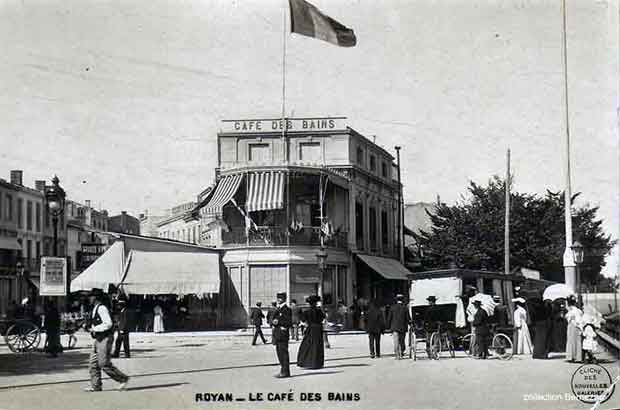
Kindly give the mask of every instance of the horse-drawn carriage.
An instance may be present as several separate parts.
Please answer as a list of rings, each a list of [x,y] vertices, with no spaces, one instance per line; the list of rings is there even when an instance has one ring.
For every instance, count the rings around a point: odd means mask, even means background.
[[[0,330],[8,347],[12,352],[19,353],[26,353],[36,351],[40,344],[42,338],[41,334],[45,332],[43,317],[33,316],[31,317],[21,317],[13,319],[4,320],[0,320]],[[83,326],[85,320],[81,315],[71,314],[61,314],[60,331],[61,336],[64,334],[69,336],[67,348],[73,348],[77,340],[73,334]]]

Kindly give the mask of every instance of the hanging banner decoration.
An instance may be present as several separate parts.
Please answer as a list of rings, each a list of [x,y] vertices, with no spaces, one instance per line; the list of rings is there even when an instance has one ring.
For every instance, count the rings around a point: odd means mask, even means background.
[[[41,257],[40,284],[40,296],[66,296],[67,282],[67,262],[65,258],[57,257]]]

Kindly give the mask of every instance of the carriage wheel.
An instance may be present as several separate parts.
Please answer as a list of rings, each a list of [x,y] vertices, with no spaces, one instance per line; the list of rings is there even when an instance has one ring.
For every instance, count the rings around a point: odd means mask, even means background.
[[[472,356],[472,348],[471,343],[473,335],[471,333],[466,335],[462,338],[462,345],[463,349],[468,356]]]
[[[512,358],[513,352],[513,348],[512,341],[505,334],[499,333],[493,337],[491,348],[493,349],[500,360],[508,360]]]
[[[446,346],[449,352],[451,358],[455,358],[455,354],[454,345],[452,339],[448,336],[446,336]]]
[[[35,324],[28,322],[24,322],[20,323],[16,323],[9,327],[5,335],[5,340],[10,350],[14,352],[25,352],[33,350],[37,347],[40,341],[40,329]]]
[[[430,345],[428,351],[431,359],[435,360],[439,360],[441,349],[441,340],[440,336],[438,332],[434,332],[431,334],[430,341]]]

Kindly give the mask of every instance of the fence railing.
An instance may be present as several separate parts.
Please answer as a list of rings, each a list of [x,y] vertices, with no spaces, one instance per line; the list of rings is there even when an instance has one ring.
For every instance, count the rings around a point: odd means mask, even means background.
[[[255,229],[250,230],[246,237],[246,231],[244,227],[232,227],[228,232],[222,231],[222,242],[225,247],[265,246],[319,246],[321,243],[321,231],[320,227],[304,227],[297,230],[292,230],[287,227],[259,226]],[[347,248],[347,232],[339,232],[324,237],[324,243],[326,247]]]

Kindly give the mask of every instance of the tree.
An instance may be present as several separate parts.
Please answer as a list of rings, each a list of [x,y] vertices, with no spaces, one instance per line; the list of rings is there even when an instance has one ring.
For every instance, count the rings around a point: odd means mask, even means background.
[[[505,181],[495,175],[484,187],[471,182],[468,188],[469,196],[451,206],[444,203],[437,203],[432,211],[427,211],[432,223],[431,229],[415,236],[424,269],[435,269],[455,267],[504,271],[504,223]],[[543,278],[556,281],[564,281],[563,256],[565,245],[564,218],[564,193],[547,191],[544,196],[514,192],[511,193],[510,233],[510,264],[512,268],[525,267],[540,271]],[[596,218],[598,207],[585,206],[573,207],[573,237],[582,243],[586,251],[581,270],[583,283],[592,284],[599,280],[601,269],[605,264],[605,257],[616,243],[602,230],[602,220]],[[580,195],[576,194],[572,199],[572,203]]]

